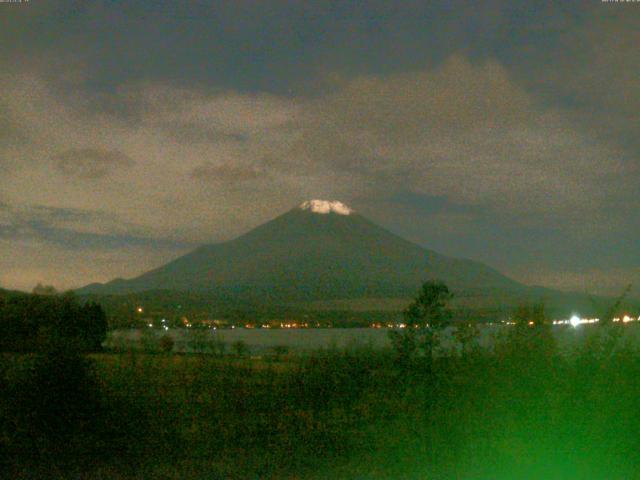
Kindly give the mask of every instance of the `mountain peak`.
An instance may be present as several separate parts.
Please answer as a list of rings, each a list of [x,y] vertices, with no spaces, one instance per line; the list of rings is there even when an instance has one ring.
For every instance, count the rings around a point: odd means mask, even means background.
[[[308,210],[311,212],[321,214],[335,213],[341,215],[350,215],[354,211],[349,207],[340,201],[334,200],[326,200],[314,199],[303,202],[299,207],[302,210]]]

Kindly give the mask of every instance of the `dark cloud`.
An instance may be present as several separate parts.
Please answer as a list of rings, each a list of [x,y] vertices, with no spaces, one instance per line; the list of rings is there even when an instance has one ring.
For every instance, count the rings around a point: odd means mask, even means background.
[[[396,194],[384,200],[392,204],[396,204],[400,208],[413,210],[418,214],[422,216],[428,216],[445,213],[462,214],[475,214],[479,213],[479,208],[474,205],[467,205],[455,203],[449,200],[446,196],[442,195],[438,196],[425,194],[419,194],[409,191],[405,191]]]
[[[89,211],[76,208],[65,208],[51,207],[40,205],[17,206],[4,202],[0,202],[0,218],[4,218],[4,223],[13,223],[17,225],[23,225],[27,224],[31,225],[54,224],[58,222],[84,222],[93,220],[106,218],[113,219],[113,216],[102,212]]]
[[[111,90],[126,82],[163,78],[177,85],[221,87],[244,91],[303,92],[314,95],[323,84],[321,76],[337,71],[351,75],[388,73],[400,70],[419,70],[436,66],[455,52],[463,52],[475,58],[497,57],[505,61],[517,58],[524,47],[539,44],[545,49],[553,49],[559,41],[559,31],[582,21],[594,8],[578,0],[517,2],[506,0],[492,0],[479,3],[465,0],[443,2],[367,0],[356,2],[274,0],[267,2],[228,0],[205,2],[146,1],[122,3],[64,1],[49,5],[34,5],[11,12],[0,35],[3,45],[15,45],[18,54],[32,58],[35,52],[69,52],[86,63],[90,76],[87,84],[98,90]],[[52,75],[63,74],[57,68]]]
[[[168,136],[183,144],[206,143],[219,143],[227,141],[236,142],[246,142],[249,136],[244,132],[239,131],[235,133],[223,131],[215,127],[209,126],[196,122],[187,122],[171,121],[160,127],[165,130]]]
[[[86,250],[100,250],[123,249],[135,247],[144,247],[150,249],[185,248],[195,248],[196,244],[175,241],[148,237],[140,237],[133,235],[103,234],[90,233],[64,228],[57,228],[47,224],[33,223],[9,225],[0,225],[0,239],[15,241],[26,240],[36,240],[55,245],[71,251]]]
[[[148,237],[125,232],[132,229],[124,226],[119,229],[124,233],[106,233],[119,230],[113,226],[119,221],[115,216],[104,212],[89,211],[72,208],[57,208],[38,205],[25,207],[16,207],[0,201],[0,239],[11,240],[39,240],[71,250],[86,249],[92,250],[99,249],[111,249],[141,247],[166,249],[171,248],[175,249],[193,247],[195,244]]]
[[[66,176],[73,177],[80,179],[93,180],[104,178],[114,172],[132,167],[135,163],[130,157],[123,153],[118,151],[95,148],[82,148],[80,149],[73,149],[54,155],[53,160],[58,171]]]
[[[230,164],[215,164],[211,162],[205,162],[192,170],[191,174],[192,178],[200,181],[221,183],[222,184],[236,184],[245,182],[263,177],[266,173],[255,167]]]

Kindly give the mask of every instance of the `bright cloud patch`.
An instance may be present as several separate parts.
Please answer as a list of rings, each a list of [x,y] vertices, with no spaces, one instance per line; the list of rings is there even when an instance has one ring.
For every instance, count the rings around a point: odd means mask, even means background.
[[[351,208],[339,201],[331,201],[314,199],[314,200],[305,201],[299,206],[303,210],[309,210],[312,212],[322,214],[334,213],[342,215],[350,215],[353,211]]]

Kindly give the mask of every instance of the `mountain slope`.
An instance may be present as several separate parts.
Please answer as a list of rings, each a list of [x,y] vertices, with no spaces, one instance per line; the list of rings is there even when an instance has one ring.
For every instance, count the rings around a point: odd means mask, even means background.
[[[447,257],[423,248],[392,233],[353,212],[342,204],[317,201],[319,206],[308,202],[231,241],[203,246],[163,266],[130,280],[116,280],[103,285],[94,284],[81,289],[79,293],[126,293],[160,289],[199,292],[227,290],[231,292],[257,292],[281,299],[294,300],[371,297],[393,297],[411,295],[426,278],[438,278],[444,280],[456,291],[510,290],[519,291],[525,287],[481,263]]]

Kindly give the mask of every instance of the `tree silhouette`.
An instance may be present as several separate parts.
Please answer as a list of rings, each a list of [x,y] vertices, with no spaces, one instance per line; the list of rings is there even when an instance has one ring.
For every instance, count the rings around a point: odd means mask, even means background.
[[[107,322],[105,313],[100,305],[91,302],[82,305],[72,293],[61,295],[36,295],[22,294],[8,297],[0,302],[0,329],[2,333],[0,340],[0,350],[25,351],[48,350],[57,345],[72,346],[80,351],[99,351],[106,336]]]
[[[433,351],[436,344],[438,332],[450,325],[452,313],[448,305],[453,296],[446,284],[437,280],[425,281],[415,299],[403,312],[404,326],[403,331],[391,331],[390,335],[393,346],[402,362],[408,361],[421,350],[430,365],[433,355]]]

